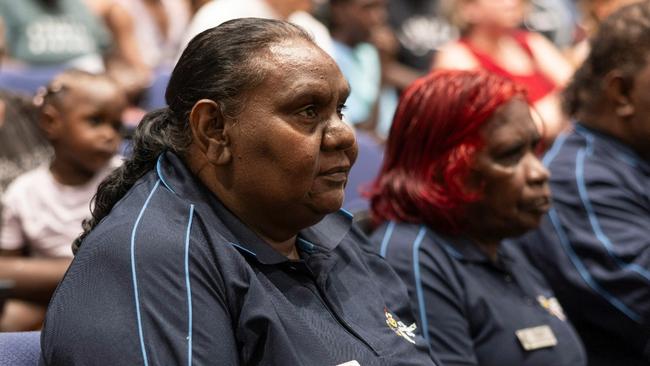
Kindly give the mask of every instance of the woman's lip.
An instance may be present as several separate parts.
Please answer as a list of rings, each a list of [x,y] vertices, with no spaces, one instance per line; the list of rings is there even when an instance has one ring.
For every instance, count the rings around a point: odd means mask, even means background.
[[[320,173],[318,176],[329,181],[339,183],[344,183],[347,181],[350,168],[349,166],[339,166],[332,168],[328,169]]]
[[[350,166],[345,165],[347,166],[337,166],[326,170],[319,173],[319,175],[335,175],[341,173],[345,174],[347,176],[348,173],[350,169]]]
[[[551,204],[550,197],[545,196],[541,197],[527,201],[522,207],[526,211],[530,211],[540,213],[546,213],[550,208]]]

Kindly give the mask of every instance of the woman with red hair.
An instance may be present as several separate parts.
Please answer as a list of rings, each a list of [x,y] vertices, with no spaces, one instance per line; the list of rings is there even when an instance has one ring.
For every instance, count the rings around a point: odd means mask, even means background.
[[[549,206],[548,172],[536,156],[541,137],[535,126],[524,91],[507,79],[480,71],[437,71],[411,85],[405,92],[396,113],[388,141],[383,167],[370,192],[372,218],[379,227],[372,236],[380,251],[408,286],[412,306],[420,319],[423,331],[433,350],[445,365],[584,365],[586,361],[582,345],[571,325],[567,323],[560,306],[542,277],[506,238],[518,236],[536,227]]]

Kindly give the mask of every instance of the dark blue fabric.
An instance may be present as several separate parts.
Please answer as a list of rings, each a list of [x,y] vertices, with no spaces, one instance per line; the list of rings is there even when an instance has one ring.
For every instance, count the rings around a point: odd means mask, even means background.
[[[274,251],[233,215],[190,174],[175,155],[167,153],[156,168],[140,180],[86,239],[51,302],[43,331],[43,362],[48,365],[186,365],[192,363],[198,365],[336,365],[353,359],[364,365],[434,365],[423,339],[415,346],[388,327],[386,313],[407,324],[415,322],[409,308],[406,289],[383,259],[371,252],[371,246],[358,230],[351,225],[351,217],[341,212],[330,215],[318,224],[301,232],[298,242],[302,260],[292,261]]]
[[[592,365],[650,365],[650,164],[639,157],[627,147],[610,137],[577,123],[574,131],[559,138],[544,160],[551,172],[551,187],[553,195],[553,207],[538,230],[520,239],[528,256],[547,278],[584,341]]]
[[[40,332],[35,331],[33,332],[0,332],[0,366],[33,366],[38,365],[40,352]]]
[[[581,343],[571,325],[542,306],[538,297],[552,299],[553,295],[543,278],[526,260],[522,253],[510,242],[503,242],[496,263],[492,261],[471,243],[459,237],[444,237],[421,225],[386,223],[373,234],[372,241],[407,285],[412,305],[417,315],[419,324],[426,324],[428,332],[427,336],[434,352],[444,365],[470,365],[493,366],[513,365],[524,366],[538,365],[573,366],[586,364],[586,358]],[[558,341],[557,346],[529,351],[524,350],[515,335],[515,331],[548,324]]]

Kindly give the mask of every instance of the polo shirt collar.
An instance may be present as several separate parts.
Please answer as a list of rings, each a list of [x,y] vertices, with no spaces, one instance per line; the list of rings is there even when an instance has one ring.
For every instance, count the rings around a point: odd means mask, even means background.
[[[650,171],[650,163],[642,158],[633,150],[628,146],[615,138],[609,135],[589,127],[578,121],[574,124],[576,132],[586,137],[589,141],[593,141],[594,138],[600,141],[607,151],[615,156],[619,160],[635,168],[639,168],[646,172]]]
[[[192,174],[181,159],[172,152],[165,152],[159,157],[156,167],[156,173],[164,186],[181,197],[193,202],[197,211],[208,216],[212,220],[218,220],[227,229],[220,233],[236,248],[245,255],[254,257],[259,263],[272,265],[286,262],[290,259],[275,250],[240,220],[210,191]],[[352,215],[342,210],[337,213],[328,215],[318,223],[301,231],[298,236],[297,244],[300,249],[309,253],[320,251],[328,252],[336,248],[351,229],[352,223]]]
[[[509,263],[513,260],[503,248],[503,245],[500,246],[497,253],[497,263],[495,263],[468,238],[461,236],[449,236],[431,232],[432,235],[435,241],[441,244],[444,250],[451,256],[460,261],[478,263],[495,266],[503,270],[502,266],[505,262]]]

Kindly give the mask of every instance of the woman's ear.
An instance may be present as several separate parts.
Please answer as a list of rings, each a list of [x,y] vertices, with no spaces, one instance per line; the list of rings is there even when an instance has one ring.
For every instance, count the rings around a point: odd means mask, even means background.
[[[612,104],[613,104],[616,115],[621,118],[629,118],[634,114],[635,109],[630,96],[631,94],[632,87],[629,80],[622,75],[618,70],[613,70],[604,77],[605,93]]]
[[[221,112],[221,108],[217,102],[207,99],[202,99],[195,103],[190,114],[189,119],[193,137],[193,142],[197,147],[199,151],[203,153],[206,159],[213,165],[224,165],[230,163],[232,156],[230,142],[229,131],[226,125],[226,120]]]
[[[40,126],[49,141],[56,141],[64,131],[63,122],[61,118],[61,113],[53,106],[49,104],[45,104],[41,109]]]

